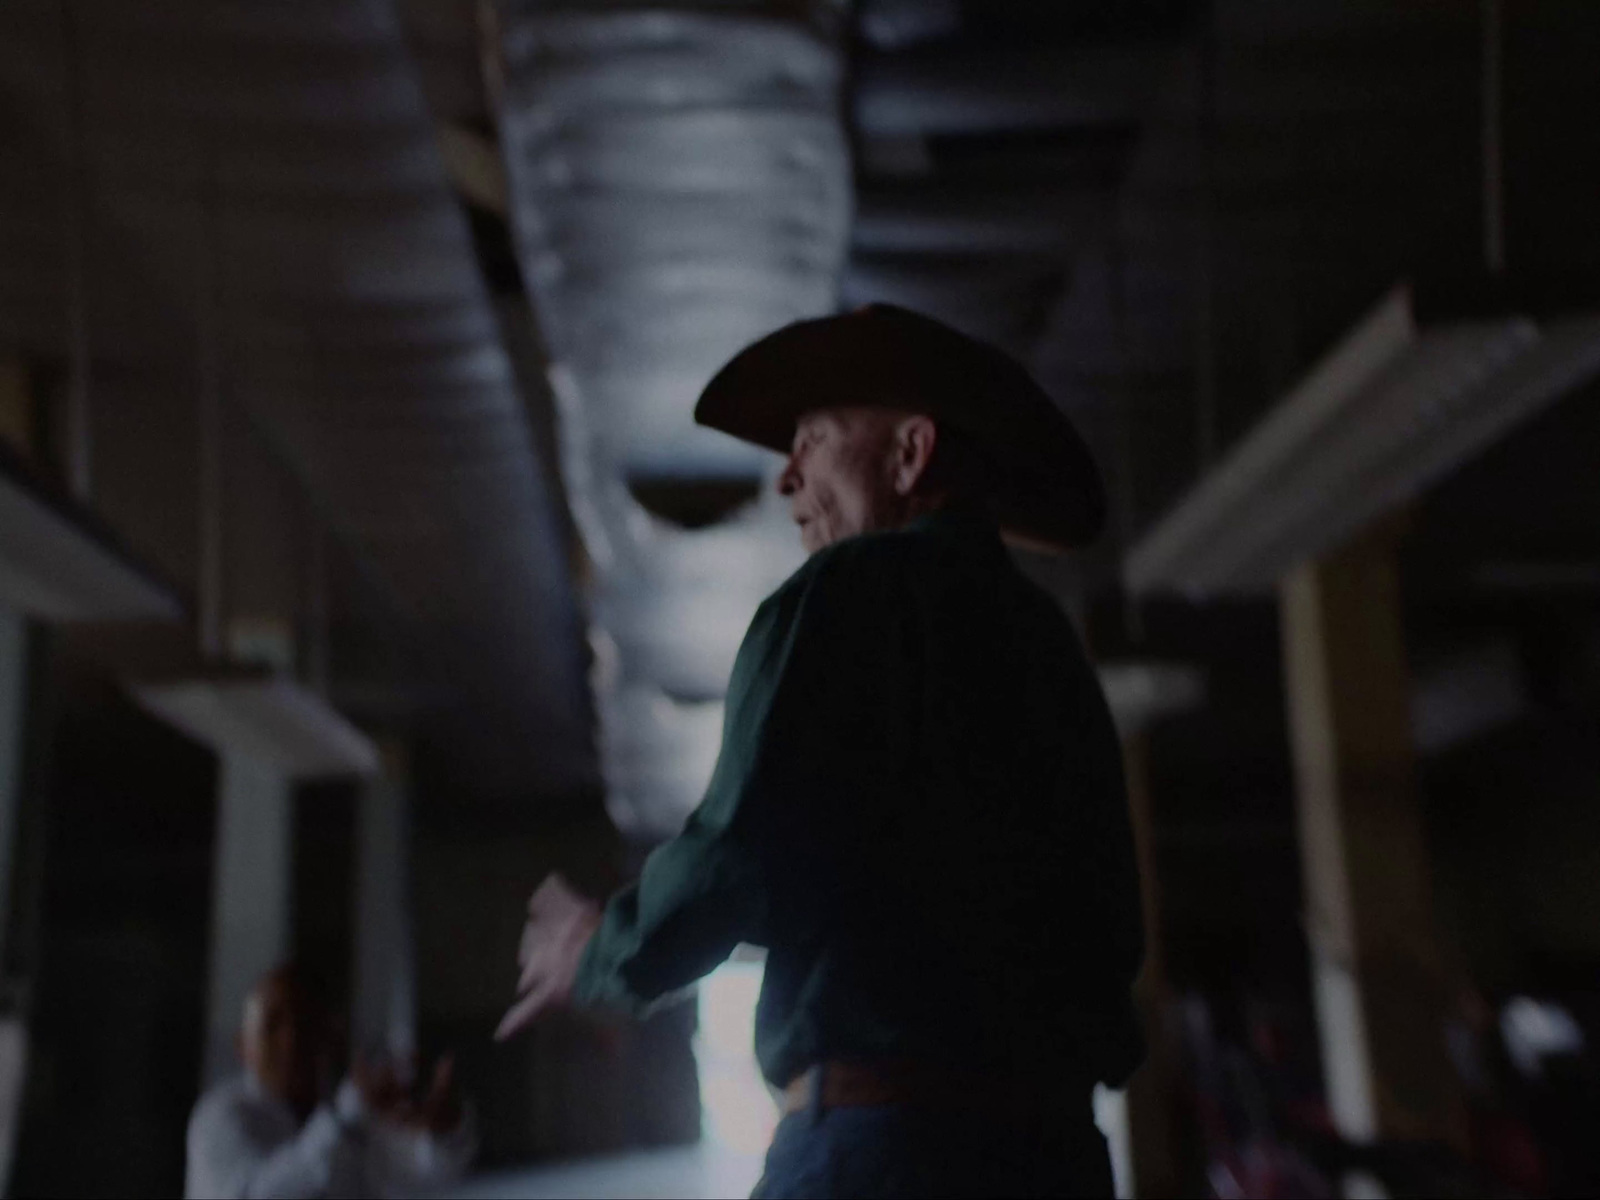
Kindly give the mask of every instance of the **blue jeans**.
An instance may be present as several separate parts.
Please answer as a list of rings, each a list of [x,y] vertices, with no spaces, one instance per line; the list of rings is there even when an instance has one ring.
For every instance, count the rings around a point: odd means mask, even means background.
[[[1113,1188],[1107,1143],[1094,1125],[1087,1097],[1080,1113],[1047,1122],[1004,1123],[967,1114],[938,1113],[896,1105],[833,1108],[789,1115],[777,1128],[762,1177],[752,1196],[760,1200],[786,1198],[1077,1197],[1112,1197]]]

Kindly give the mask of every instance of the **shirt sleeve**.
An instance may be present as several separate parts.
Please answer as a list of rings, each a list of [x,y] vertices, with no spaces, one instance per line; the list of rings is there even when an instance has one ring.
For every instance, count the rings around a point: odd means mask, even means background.
[[[820,554],[759,608],[736,659],[727,697],[721,752],[706,794],[680,835],[651,853],[637,882],[612,897],[582,959],[574,994],[577,1003],[642,1014],[661,998],[712,971],[741,942],[765,944],[775,924],[790,930],[821,922],[841,897],[826,883],[864,835],[872,798],[892,787],[905,742],[907,705],[895,701],[906,680],[904,641],[890,574],[858,547],[845,544]]]
[[[293,1139],[279,1144],[243,1104],[221,1105],[197,1114],[188,1132],[188,1182],[186,1191],[189,1196],[227,1198],[268,1197],[299,1200],[328,1195],[336,1180],[358,1177],[362,1153],[362,1132],[358,1124],[326,1104],[317,1109]]]

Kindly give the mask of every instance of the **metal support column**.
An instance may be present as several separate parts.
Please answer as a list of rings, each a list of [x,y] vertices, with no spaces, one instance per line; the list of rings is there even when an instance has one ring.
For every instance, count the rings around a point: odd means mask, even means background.
[[[207,1086],[230,1073],[236,1065],[235,1039],[243,1002],[258,977],[288,955],[291,943],[293,794],[290,780],[280,768],[243,754],[226,754],[221,757],[218,794],[219,807],[213,895],[209,990],[203,1081]]]
[[[362,783],[358,810],[354,932],[355,950],[352,1027],[355,1046],[367,1052],[382,1052],[404,1059],[415,1050],[416,1014],[414,947],[411,914],[410,866],[409,785],[403,754],[393,745],[382,747],[383,770]]]

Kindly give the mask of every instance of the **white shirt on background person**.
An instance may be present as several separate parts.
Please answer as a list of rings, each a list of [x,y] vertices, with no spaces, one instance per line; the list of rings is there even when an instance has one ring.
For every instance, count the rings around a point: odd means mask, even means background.
[[[432,1194],[463,1176],[478,1143],[471,1109],[466,1109],[457,1127],[444,1135],[411,1128],[370,1113],[357,1088],[349,1079],[340,1085],[332,1103],[321,1103],[302,1125],[289,1105],[267,1092],[248,1071],[212,1086],[197,1103],[188,1125],[185,1194],[188,1200],[259,1198],[263,1200],[311,1200],[315,1198],[374,1197],[389,1200]]]

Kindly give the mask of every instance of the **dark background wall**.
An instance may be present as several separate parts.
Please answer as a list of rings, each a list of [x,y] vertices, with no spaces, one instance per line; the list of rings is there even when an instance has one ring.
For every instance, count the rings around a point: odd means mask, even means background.
[[[47,790],[30,792],[23,802],[41,817],[44,882],[37,914],[31,1061],[11,1191],[20,1196],[174,1195],[182,1192],[183,1130],[198,1090],[215,812],[213,756],[133,708],[114,686],[67,660],[57,659],[58,689]]]

